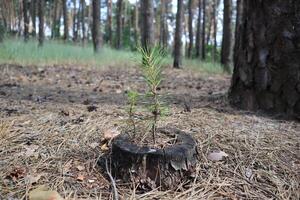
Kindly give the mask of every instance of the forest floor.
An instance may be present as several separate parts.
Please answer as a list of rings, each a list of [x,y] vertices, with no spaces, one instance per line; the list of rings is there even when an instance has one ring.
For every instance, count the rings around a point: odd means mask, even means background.
[[[0,199],[27,199],[30,191],[41,185],[46,185],[66,199],[112,199],[109,180],[96,163],[106,150],[100,146],[104,131],[109,129],[119,127],[126,117],[126,90],[131,89],[143,90],[144,86],[141,74],[135,67],[121,68],[64,67],[60,66],[46,67],[7,65],[2,64],[0,70]],[[300,167],[299,147],[300,137],[300,124],[296,121],[287,121],[256,113],[238,110],[229,106],[226,97],[230,82],[230,76],[205,74],[192,70],[181,70],[167,69],[160,92],[168,94],[167,98],[172,112],[159,125],[171,125],[186,131],[193,135],[198,141],[199,158],[196,178],[186,187],[179,185],[177,190],[163,191],[158,190],[143,192],[136,190],[129,184],[123,184],[116,180],[121,199],[283,199],[300,199]],[[215,162],[208,159],[208,153],[216,148],[228,154],[224,161]]]

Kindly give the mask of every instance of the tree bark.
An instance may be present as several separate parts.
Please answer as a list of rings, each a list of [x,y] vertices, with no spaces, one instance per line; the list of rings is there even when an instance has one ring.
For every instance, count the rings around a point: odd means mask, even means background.
[[[254,110],[260,109],[272,113],[282,113],[299,118],[300,116],[300,81],[299,77],[300,71],[300,19],[299,21],[300,6],[298,0],[269,0],[265,1],[253,0],[245,0],[244,5],[242,23],[239,27],[236,44],[237,51],[235,51],[234,62],[234,71],[232,80],[232,84],[229,95],[230,103],[243,109]]]
[[[167,20],[168,10],[168,0],[162,0],[161,3],[161,11],[160,28],[160,45],[164,47],[165,48],[167,48],[168,44],[168,24]]]
[[[97,53],[99,52],[100,44],[100,11],[100,0],[92,0],[93,12],[93,27],[92,33],[94,52]]]
[[[150,47],[154,45],[154,23],[153,19],[154,19],[153,0],[144,0],[140,2],[141,4],[141,21],[142,19],[141,26],[141,43],[142,47]]]
[[[202,0],[198,0],[198,14],[197,25],[196,38],[196,42],[195,46],[196,50],[196,57],[199,58],[202,54],[202,41],[201,36],[202,32],[201,29],[202,23],[201,25],[202,15]]]
[[[28,8],[28,0],[23,0],[23,9],[24,25],[24,40],[26,43],[29,39],[29,23]]]
[[[183,0],[178,0],[177,3],[177,8],[176,21],[176,25],[174,41],[175,42],[174,49],[174,60],[173,67],[176,68],[180,68],[182,64],[182,31],[183,9],[184,9]]]
[[[112,0],[107,0],[107,27],[108,41],[111,46],[113,45],[112,29]]]
[[[63,6],[63,12],[64,28],[64,35],[63,39],[66,41],[68,40],[69,36],[69,30],[68,15],[67,4],[67,0],[63,0],[62,4]]]
[[[203,11],[203,15],[202,30],[202,52],[201,50],[202,56],[201,55],[203,61],[204,59],[205,61],[206,55],[206,44],[205,46],[206,42],[205,44],[206,28],[206,0],[202,0],[203,4],[202,7]]]
[[[80,17],[81,15],[80,19],[81,18],[80,22],[81,20],[82,35],[82,44],[84,47],[86,40],[86,34],[85,19],[85,11],[86,7],[85,0],[81,0],[81,13]]]
[[[36,35],[36,7],[37,1],[35,0],[31,0],[31,13],[32,25],[33,29],[32,32],[32,36],[35,37]]]
[[[116,35],[116,48],[119,49],[122,47],[122,23],[123,7],[123,0],[118,0],[117,3],[117,11],[116,16],[117,20],[116,18],[117,23],[116,21],[117,26]]]
[[[217,11],[220,1],[221,0],[214,0],[213,5],[213,43],[212,58],[214,62],[217,60],[217,29],[218,13],[218,9]]]
[[[38,35],[39,47],[42,47],[44,42],[44,36],[45,38],[44,33],[44,0],[39,0],[38,3],[38,10],[39,26],[39,31]]]
[[[134,22],[134,36],[136,44],[137,45],[138,45],[139,37],[140,37],[139,22],[139,14],[138,10],[139,10],[138,0],[136,0],[135,6],[134,9],[134,20],[133,18]]]
[[[189,0],[188,3],[188,22],[189,38],[189,44],[188,48],[187,57],[190,58],[192,57],[192,52],[194,39],[193,30],[193,0]]]
[[[73,34],[73,41],[76,42],[78,38],[78,34],[77,21],[77,0],[73,0],[73,7],[74,5],[73,12],[73,28],[72,26],[73,32],[72,30]]]
[[[221,64],[223,65],[224,69],[224,71],[229,72],[230,72],[230,67],[232,52],[231,54],[232,46],[232,20],[231,22],[232,16],[232,0],[224,0],[224,8],[223,27],[223,35],[221,51]]]

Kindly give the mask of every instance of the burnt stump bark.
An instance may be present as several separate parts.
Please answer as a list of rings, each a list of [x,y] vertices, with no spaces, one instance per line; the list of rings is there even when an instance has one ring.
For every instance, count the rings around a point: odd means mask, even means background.
[[[114,139],[112,143],[112,152],[111,157],[113,174],[116,178],[120,178],[124,181],[134,181],[144,188],[152,189],[159,186],[162,189],[170,189],[175,187],[184,181],[188,181],[195,170],[197,156],[196,141],[189,134],[177,129],[167,129],[159,129],[160,133],[175,137],[176,139],[174,144],[161,149],[146,146],[142,147],[131,142],[129,136],[126,134],[121,134]]]

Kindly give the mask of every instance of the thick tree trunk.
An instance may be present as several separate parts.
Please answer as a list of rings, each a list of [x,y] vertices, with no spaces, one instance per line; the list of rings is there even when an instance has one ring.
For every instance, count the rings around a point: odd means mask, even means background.
[[[31,13],[32,27],[33,27],[32,32],[32,36],[35,37],[36,35],[36,8],[37,0],[31,0]]]
[[[117,3],[116,23],[117,24],[116,37],[116,48],[119,49],[122,47],[122,23],[123,7],[123,0],[118,0]]]
[[[244,0],[243,22],[239,29],[236,43],[238,51],[235,52],[234,67],[234,72],[229,97],[232,104],[244,109],[254,110],[261,109],[273,113],[285,113],[291,116],[300,117],[300,48],[300,20],[299,16],[300,10],[300,5],[298,0],[268,0],[264,1],[256,0]]]
[[[174,41],[175,42],[174,49],[174,60],[173,67],[176,68],[180,68],[182,64],[182,31],[183,11],[184,9],[183,0],[178,0],[177,7],[176,21],[176,25]]]
[[[24,41],[27,42],[29,38],[29,23],[28,8],[28,0],[23,0],[23,9],[24,25]]]
[[[80,19],[81,18],[80,22],[81,20],[82,35],[82,45],[85,45],[86,39],[86,34],[85,19],[85,11],[86,7],[85,0],[81,0],[81,13],[80,17],[81,15]]]
[[[44,42],[44,0],[38,0],[38,10],[39,26],[39,31],[38,35],[39,47],[42,47]]]
[[[224,71],[229,72],[230,72],[230,67],[232,52],[231,54],[232,46],[232,20],[231,22],[232,16],[232,0],[224,0],[224,8],[223,27],[223,36],[222,40],[221,57],[221,63],[224,67]]]
[[[202,56],[202,60],[205,60],[206,56],[206,45],[205,40],[206,42],[205,38],[206,34],[206,0],[202,0],[203,4],[202,7],[203,11],[203,15],[202,30],[202,52],[201,50]]]
[[[198,0],[198,16],[197,23],[196,38],[196,42],[195,46],[196,52],[196,57],[199,58],[202,54],[202,42],[201,35],[202,33],[201,28],[202,12],[202,0]]]
[[[154,45],[154,20],[153,22],[154,17],[153,0],[144,0],[140,2],[141,4],[141,45],[144,47],[150,47]]]
[[[111,46],[113,45],[112,29],[112,0],[107,0],[107,29],[108,41]]]
[[[189,59],[190,57],[191,59],[193,46],[194,41],[193,28],[193,2],[194,2],[193,0],[189,0],[188,3],[188,22],[189,38],[189,42],[187,55]]]
[[[92,33],[93,43],[94,51],[95,53],[99,52],[100,44],[100,11],[100,0],[92,0],[93,12],[93,27]]]
[[[63,0],[62,4],[63,6],[63,12],[64,28],[64,36],[63,38],[65,41],[68,40],[69,36],[69,32],[68,34],[69,30],[68,15],[67,4],[67,0]]]

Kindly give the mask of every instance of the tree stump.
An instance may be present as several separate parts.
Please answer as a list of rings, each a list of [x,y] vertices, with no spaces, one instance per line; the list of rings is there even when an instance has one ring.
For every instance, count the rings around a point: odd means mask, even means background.
[[[112,142],[112,154],[111,154],[113,174],[115,177],[120,178],[124,181],[133,181],[144,189],[151,189],[159,187],[163,190],[166,189],[171,189],[177,186],[184,181],[188,181],[195,170],[197,155],[196,141],[188,134],[180,130],[172,128],[157,129],[160,133],[177,138],[174,144],[161,149],[157,148],[153,148],[145,146],[141,147],[131,142],[127,134],[122,134],[116,137]]]

